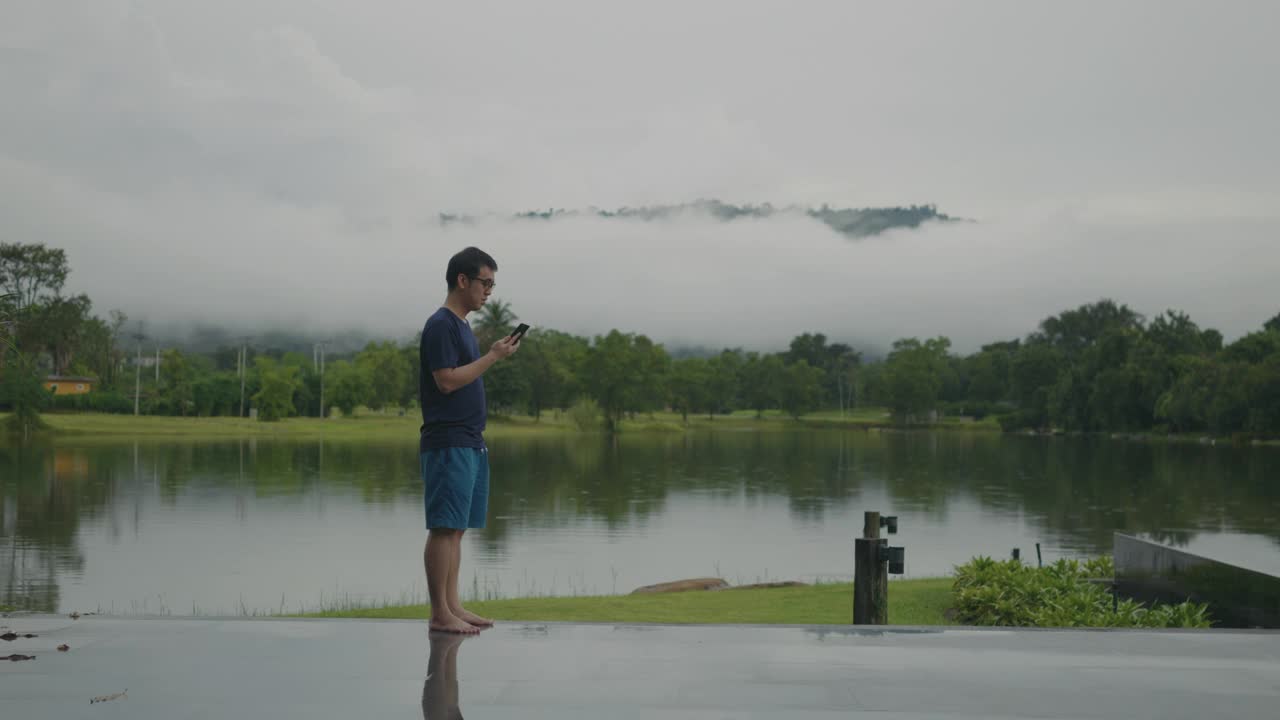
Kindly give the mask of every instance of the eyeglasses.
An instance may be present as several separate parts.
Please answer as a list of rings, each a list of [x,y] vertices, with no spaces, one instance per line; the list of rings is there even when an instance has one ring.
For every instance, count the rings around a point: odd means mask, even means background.
[[[486,290],[492,290],[495,286],[495,280],[491,279],[483,279],[476,277],[471,277],[470,279],[481,284]]]

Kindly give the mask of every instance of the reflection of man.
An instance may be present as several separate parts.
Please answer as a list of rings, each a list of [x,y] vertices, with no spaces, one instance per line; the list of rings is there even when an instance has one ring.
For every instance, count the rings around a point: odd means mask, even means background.
[[[421,702],[424,720],[455,719],[461,720],[462,716],[459,705],[456,659],[458,648],[465,638],[462,634],[440,633],[431,633],[430,640],[431,645],[427,676],[424,682]]]
[[[477,248],[469,247],[450,258],[446,276],[449,291],[444,305],[425,322],[420,345],[420,397],[423,420],[420,438],[420,455],[428,538],[423,554],[431,609],[430,629],[471,635],[494,622],[464,610],[457,595],[462,537],[466,529],[485,527],[489,486],[488,456],[483,437],[486,420],[486,404],[482,374],[496,362],[516,352],[518,342],[507,337],[495,343],[483,356],[465,316],[481,308],[492,291],[497,266],[492,257]]]

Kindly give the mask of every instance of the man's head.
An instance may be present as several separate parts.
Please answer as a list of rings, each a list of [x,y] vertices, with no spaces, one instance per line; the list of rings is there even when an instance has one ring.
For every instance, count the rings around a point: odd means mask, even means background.
[[[475,247],[468,247],[453,256],[449,261],[446,276],[450,295],[457,296],[468,311],[475,311],[481,308],[494,287],[494,277],[498,266],[490,255]]]

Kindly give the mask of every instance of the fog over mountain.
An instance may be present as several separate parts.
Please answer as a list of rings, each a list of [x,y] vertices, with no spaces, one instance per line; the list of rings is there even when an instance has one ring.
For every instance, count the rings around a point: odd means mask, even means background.
[[[863,346],[885,346],[897,337],[947,334],[960,350],[1027,333],[1045,316],[1108,296],[1150,316],[1172,306],[1233,339],[1280,310],[1273,279],[1280,264],[1280,95],[1267,91],[1280,69],[1280,6],[1272,3],[861,3],[507,3],[430,4],[393,0],[375,6],[308,1],[15,0],[0,25],[0,239],[66,248],[74,271],[65,290],[91,294],[98,314],[117,307],[156,330],[209,323],[247,334],[277,328],[326,336],[345,331],[406,338],[443,298],[443,265],[451,253],[472,243],[493,252],[500,265],[498,294],[531,323],[590,335],[616,328],[645,333],[670,345],[781,347],[797,332],[816,331]],[[963,222],[860,224],[840,210],[926,207]]]

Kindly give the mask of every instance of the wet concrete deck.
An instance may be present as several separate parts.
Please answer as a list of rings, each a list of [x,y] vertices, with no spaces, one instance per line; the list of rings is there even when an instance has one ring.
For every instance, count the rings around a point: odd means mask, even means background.
[[[1064,631],[815,627],[601,625],[506,623],[468,639],[427,633],[424,623],[404,621],[153,619],[14,617],[0,620],[4,631],[39,635],[0,643],[0,654],[35,655],[34,661],[0,662],[0,718],[19,720],[51,718],[299,718],[420,717],[523,718],[850,718],[1135,718],[1274,717],[1280,702],[1280,633],[1261,631]],[[126,691],[127,695],[92,705],[90,699]]]

